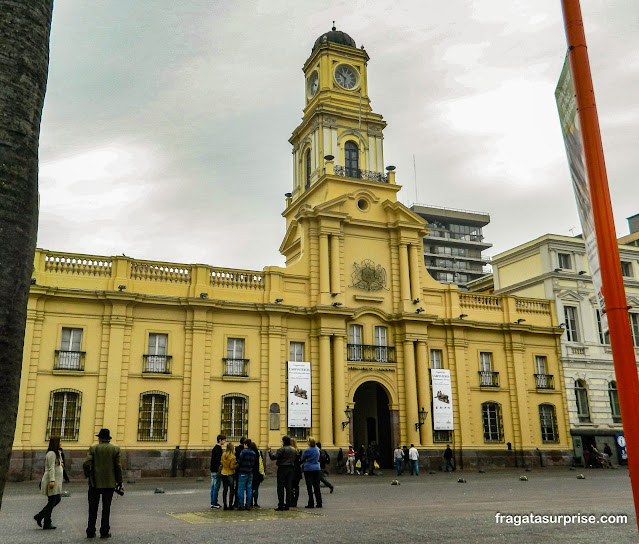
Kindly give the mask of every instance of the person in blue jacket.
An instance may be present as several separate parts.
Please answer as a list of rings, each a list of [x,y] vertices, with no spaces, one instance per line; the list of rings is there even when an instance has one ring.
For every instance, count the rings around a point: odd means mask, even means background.
[[[309,447],[302,453],[301,461],[307,489],[308,497],[308,503],[305,508],[322,508],[322,500],[320,488],[320,452],[316,445],[315,439],[311,436],[308,440]]]

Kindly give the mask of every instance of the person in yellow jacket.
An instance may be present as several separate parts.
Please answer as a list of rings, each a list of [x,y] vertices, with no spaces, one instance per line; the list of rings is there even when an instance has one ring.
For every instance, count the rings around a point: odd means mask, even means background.
[[[51,520],[52,509],[59,503],[61,499],[63,476],[63,467],[59,452],[60,444],[60,437],[51,437],[45,459],[45,470],[40,484],[41,494],[48,497],[47,505],[38,513],[34,517],[35,522],[46,530],[51,530],[56,529]],[[41,524],[44,520],[44,526]]]
[[[234,475],[237,464],[234,448],[232,443],[228,442],[226,446],[226,452],[222,455],[221,462],[222,468],[221,473],[223,488],[223,510],[232,510],[234,481]],[[229,494],[229,489],[230,491],[229,502],[227,502],[227,497]]]

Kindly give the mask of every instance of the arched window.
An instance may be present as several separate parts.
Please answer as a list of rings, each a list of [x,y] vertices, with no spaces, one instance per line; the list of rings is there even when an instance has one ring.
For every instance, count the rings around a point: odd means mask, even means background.
[[[617,423],[621,423],[621,417],[619,401],[616,381],[611,381],[608,385],[608,391],[611,411],[613,422]]]
[[[221,433],[226,435],[228,441],[238,442],[241,437],[247,437],[248,429],[248,396],[237,393],[233,393],[222,397],[222,410]]]
[[[305,188],[307,189],[310,187],[311,183],[311,152],[310,148],[306,151],[305,158],[305,173],[306,183]]]
[[[482,404],[482,413],[484,433],[484,438],[485,442],[502,442],[504,438],[503,431],[503,426],[501,408],[500,404],[495,402],[490,401]]]
[[[359,163],[359,151],[358,147],[356,143],[352,141],[347,141],[344,146],[345,162],[345,176],[350,177],[356,178],[360,178]]]
[[[160,391],[147,391],[140,394],[138,433],[138,441],[167,441],[168,412],[168,394]]]
[[[557,428],[556,414],[554,405],[550,404],[541,404],[539,407],[539,412],[541,431],[542,442],[558,442],[559,440]]]
[[[576,380],[574,384],[575,390],[575,397],[576,401],[578,418],[580,422],[590,422],[589,408],[587,387],[585,381],[581,380]]]
[[[69,389],[60,389],[51,391],[50,398],[49,413],[46,438],[48,439],[53,436],[57,436],[66,441],[77,441],[79,433],[80,414],[82,395],[80,391]]]

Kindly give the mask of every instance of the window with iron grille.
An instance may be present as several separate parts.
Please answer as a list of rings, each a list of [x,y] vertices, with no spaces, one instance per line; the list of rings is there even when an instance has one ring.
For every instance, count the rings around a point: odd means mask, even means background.
[[[577,308],[572,306],[564,306],[565,327],[566,331],[567,340],[571,342],[579,342],[577,312]]]
[[[299,428],[288,428],[288,436],[297,440],[307,440],[310,435],[310,428]]]
[[[304,342],[290,342],[290,362],[304,362]]]
[[[611,381],[608,385],[608,390],[611,412],[612,418],[614,423],[621,423],[621,415],[618,394],[616,381]]]
[[[51,392],[50,398],[49,412],[46,439],[57,436],[66,441],[77,441],[79,433],[80,415],[82,392],[71,389],[59,389]]]
[[[362,361],[363,355],[362,341],[363,329],[362,325],[353,324],[349,326],[349,361]]]
[[[541,404],[539,407],[539,412],[541,431],[542,442],[558,442],[559,440],[557,426],[555,407],[550,404]]]
[[[590,422],[589,407],[587,386],[585,381],[581,380],[577,380],[574,382],[575,392],[575,396],[578,416],[579,422]]]
[[[145,358],[145,367],[143,371],[153,373],[167,373],[170,371],[168,363],[170,358],[167,355],[168,335],[161,333],[150,333],[149,336],[148,349],[148,353]]]
[[[633,277],[632,264],[631,262],[621,261],[621,268],[622,276],[625,277]]]
[[[345,175],[348,177],[352,177],[359,178],[359,151],[358,147],[356,143],[352,141],[347,141],[344,146],[345,164]]]
[[[431,369],[439,369],[443,368],[442,365],[443,354],[442,350],[436,349],[431,349],[430,352]]]
[[[306,152],[305,157],[305,173],[306,183],[305,188],[307,189],[310,187],[311,183],[311,151],[309,148]]]
[[[83,357],[84,353],[81,350],[83,329],[77,328],[72,328],[62,327],[60,350],[56,354],[56,361],[55,368],[62,370],[83,370]]]
[[[444,443],[450,443],[452,440],[452,432],[445,430],[433,430],[433,442]]]
[[[639,313],[630,312],[629,315],[632,336],[633,338],[633,343],[635,347],[639,347]]]
[[[138,438],[139,441],[167,441],[168,412],[168,405],[169,395],[160,391],[147,391],[140,395]]]
[[[386,327],[380,326],[375,326],[374,330],[375,336],[375,360],[379,362],[388,362],[387,334],[387,331]]]
[[[238,338],[227,338],[227,353],[225,361],[225,375],[230,376],[248,376],[247,365],[248,360],[244,358],[245,347],[245,343],[244,339]]]
[[[226,435],[228,441],[237,441],[242,437],[246,437],[248,430],[248,397],[244,395],[235,393],[226,395],[222,398],[222,410],[221,433]]]
[[[596,320],[598,331],[598,336],[600,344],[606,345],[610,345],[610,336],[608,330],[604,335],[602,327],[601,313],[599,309],[595,309],[596,316]]]
[[[500,404],[493,402],[486,402],[482,404],[482,412],[484,435],[485,442],[503,442],[503,426],[501,408]]]

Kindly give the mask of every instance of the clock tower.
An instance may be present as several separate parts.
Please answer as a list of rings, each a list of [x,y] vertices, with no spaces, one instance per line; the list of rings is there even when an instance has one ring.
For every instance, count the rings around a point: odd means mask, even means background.
[[[306,193],[328,172],[348,178],[382,182],[389,179],[384,173],[383,154],[383,130],[386,125],[381,115],[373,113],[368,95],[367,66],[369,58],[363,46],[359,48],[349,35],[334,28],[323,34],[315,41],[309,57],[303,67],[305,79],[305,106],[301,123],[294,131],[289,141],[293,146],[293,157],[294,165],[292,201],[296,201]]]

